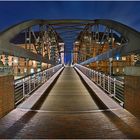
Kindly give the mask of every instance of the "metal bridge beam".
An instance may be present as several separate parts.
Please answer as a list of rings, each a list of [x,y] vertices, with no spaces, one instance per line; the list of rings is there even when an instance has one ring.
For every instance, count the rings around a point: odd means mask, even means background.
[[[121,23],[111,20],[97,19],[99,20],[95,20],[95,24],[101,24],[106,26],[120,33],[126,38],[128,39],[128,43],[126,47],[125,45],[121,50],[121,55],[127,55],[131,53],[140,53],[140,33],[137,31]]]
[[[110,20],[99,19],[95,20],[95,22],[96,26],[98,24],[103,25],[109,27],[109,28],[114,30],[119,33],[127,39],[127,45],[121,46],[123,47],[118,47],[110,49],[108,51],[96,56],[97,57],[91,58],[89,59],[81,63],[79,63],[83,65],[88,64],[94,62],[108,59],[114,57],[119,53],[120,56],[126,56],[132,54],[139,54],[140,52],[140,33],[137,31],[125,25],[115,21]],[[85,28],[87,28],[86,26]]]
[[[21,46],[15,46],[15,44],[7,43],[8,42],[4,43],[1,45],[0,43],[0,54],[5,54],[18,57],[25,58],[29,58],[27,59],[32,60],[41,61],[45,63],[49,63],[54,64],[54,62],[49,60],[48,60],[40,55],[38,54],[36,54],[25,49],[20,47]]]
[[[94,58],[91,58],[90,61],[88,60],[84,63],[108,59],[108,58],[113,57],[114,57],[117,52],[119,52],[121,56],[126,55],[128,55],[133,53],[138,54],[136,53],[140,53],[140,46],[139,48],[140,42],[140,33],[133,29],[127,26],[115,21],[103,19],[91,20],[81,20],[77,19],[79,20],[32,20],[23,22],[15,25],[7,29],[0,33],[0,53],[3,54],[3,53],[20,57],[27,57],[32,60],[40,61],[41,58],[42,62],[48,63],[48,59],[47,61],[45,57],[44,59],[41,55],[30,52],[29,51],[14,45],[10,43],[10,40],[22,31],[32,26],[37,25],[54,25],[59,26],[71,24],[75,24],[91,26],[97,24],[105,25],[111,29],[115,30],[120,33],[126,38],[127,38],[128,43],[127,46],[124,46],[120,48],[114,48],[109,50],[109,51],[99,55]]]
[[[22,31],[32,26],[37,25],[42,25],[47,24],[47,21],[41,20],[30,20],[32,21],[27,21],[14,25],[0,33],[0,54],[5,54],[18,57],[29,58],[31,60],[41,61],[45,63],[55,63],[51,61],[46,59],[47,58],[44,58],[40,55],[29,51],[14,44],[10,43],[11,39],[12,39],[18,34]]]

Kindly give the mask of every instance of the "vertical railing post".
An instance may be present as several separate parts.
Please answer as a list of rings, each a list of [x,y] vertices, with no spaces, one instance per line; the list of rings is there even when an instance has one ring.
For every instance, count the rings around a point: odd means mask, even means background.
[[[42,80],[44,84],[45,80],[45,71],[42,72],[43,76],[43,80]]]
[[[96,72],[97,80],[97,85],[98,83],[98,72]]]
[[[91,70],[89,70],[89,77],[91,80]]]
[[[91,72],[91,79],[93,82],[93,69]]]
[[[96,82],[96,78],[95,71],[94,72],[94,78],[93,76],[94,82]]]
[[[108,91],[110,94],[110,77],[109,76],[107,77],[108,81]]]
[[[31,91],[31,76],[29,76],[29,82],[28,80],[29,86],[29,94]]]
[[[41,85],[42,81],[42,72],[39,72],[39,82]]]
[[[95,70],[94,75],[95,83],[97,83],[97,75]]]
[[[95,81],[94,78],[94,70],[92,71],[93,77],[93,81]]]
[[[113,79],[114,85],[114,98],[116,95],[116,79],[115,78]]]
[[[100,87],[101,85],[101,72],[100,75],[99,79],[100,77]]]
[[[34,80],[33,78],[34,84],[34,90],[36,86],[35,87],[36,81],[36,74],[34,74]]]
[[[100,87],[100,72],[98,72],[98,84]]]
[[[43,82],[43,72],[40,72],[40,84],[44,83]]]
[[[25,79],[23,77],[22,81],[23,91],[23,98],[25,98]]]
[[[46,82],[46,69],[44,72],[44,82]]]
[[[105,74],[103,74],[103,88],[105,91],[105,78],[106,78]]]

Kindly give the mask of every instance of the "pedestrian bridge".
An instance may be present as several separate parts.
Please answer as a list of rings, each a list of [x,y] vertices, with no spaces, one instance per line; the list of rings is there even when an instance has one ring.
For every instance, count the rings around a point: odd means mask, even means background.
[[[127,111],[112,99],[102,90],[76,68],[70,67],[61,67],[52,77],[39,88],[28,98],[25,91],[25,98],[27,98],[23,103],[19,104],[16,108],[3,118],[1,119],[0,124],[0,130],[1,128],[0,137],[3,138],[52,138],[139,138],[140,136],[139,128],[140,128],[140,120]]]
[[[139,69],[139,53],[140,33],[129,27],[115,21],[107,20],[53,20],[49,21],[39,20],[32,20],[17,24],[1,32],[0,37],[1,66],[0,89],[0,138],[13,139],[21,138],[22,139],[57,138],[84,139],[89,138],[112,139],[117,138],[121,139],[126,138],[140,138],[140,132],[139,87],[140,76]],[[73,40],[73,47],[65,46],[68,42],[66,42],[78,33],[78,36]],[[68,57],[70,62],[64,61],[64,57]],[[39,31],[37,29],[36,25],[39,25]]]

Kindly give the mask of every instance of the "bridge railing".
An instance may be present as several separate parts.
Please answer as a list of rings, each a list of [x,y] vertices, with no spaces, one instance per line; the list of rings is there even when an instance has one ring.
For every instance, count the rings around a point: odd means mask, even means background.
[[[75,67],[77,68],[91,80],[97,85],[100,87],[109,94],[109,96],[113,98],[120,103],[121,106],[123,106],[124,102],[124,82],[116,79],[117,78],[114,78],[110,76],[106,75],[103,73],[93,70],[78,64],[76,64]]]
[[[15,105],[16,105],[22,101],[26,98],[35,90],[49,79],[61,68],[62,68],[62,64],[60,64],[58,65],[53,67],[39,72],[31,74],[22,78],[18,79],[14,81],[15,97]]]

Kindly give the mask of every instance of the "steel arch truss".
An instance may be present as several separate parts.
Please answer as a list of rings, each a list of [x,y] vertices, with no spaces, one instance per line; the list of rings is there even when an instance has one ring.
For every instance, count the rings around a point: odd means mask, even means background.
[[[87,25],[84,30],[80,34],[76,40],[75,42],[77,42],[81,45],[78,46],[83,46],[80,44],[83,44],[87,47],[80,47],[78,48],[79,58],[79,63],[83,65],[91,63],[96,61],[105,60],[111,58],[113,58],[119,55],[120,56],[125,56],[131,54],[139,54],[140,52],[140,46],[139,48],[140,40],[140,33],[137,31],[127,26],[115,21],[109,20],[105,20],[102,19],[98,20],[94,20],[94,23],[92,24],[87,24]],[[83,62],[82,63],[83,60],[87,60]],[[104,46],[108,46],[108,48],[106,47]],[[106,50],[104,49],[107,48]],[[95,48],[96,46],[96,50]]]
[[[59,42],[63,42],[63,38],[70,39],[70,42],[72,37],[69,35],[74,32],[76,33],[71,36],[79,34],[75,42],[79,42],[79,44],[83,44],[87,47],[84,48],[80,47],[78,49],[79,56],[85,57],[86,61],[80,60],[82,63],[80,64],[86,64],[97,61],[108,59],[114,57],[118,54],[121,56],[132,54],[140,54],[140,48],[139,46],[140,42],[140,33],[137,31],[125,25],[115,21],[102,19],[95,20],[31,20],[27,21],[14,25],[0,33],[0,54],[4,54],[13,56],[26,58],[47,63],[57,63],[59,56],[59,51],[61,50],[59,47]],[[20,34],[24,35],[25,40],[22,42],[25,44],[25,48],[20,47],[19,45],[14,42],[14,38]],[[104,50],[106,44],[108,44],[108,49]],[[95,45],[98,46],[95,51],[94,47]],[[31,51],[34,46],[35,52]],[[39,29],[37,31],[36,29],[37,24]],[[63,36],[62,40],[59,34]],[[89,44],[93,44],[92,46]]]
[[[60,52],[59,44],[60,38],[51,25],[48,24],[47,21],[41,20],[30,20],[32,21],[28,21],[20,23],[11,27],[0,33],[0,54],[4,54],[13,56],[25,58],[31,60],[35,60],[41,62],[55,64],[57,64],[59,59],[59,50]],[[24,47],[21,47],[20,44],[24,44]]]

